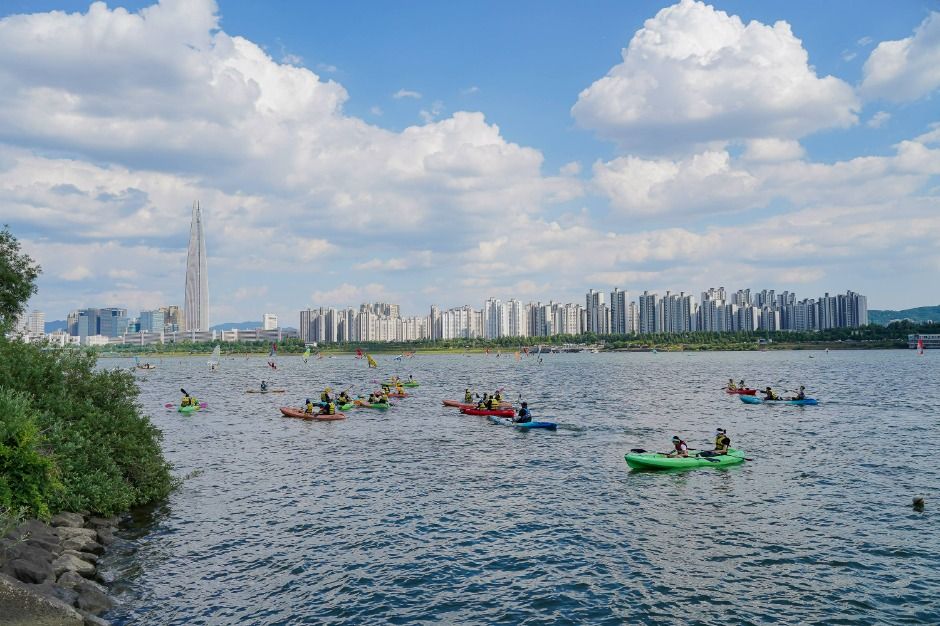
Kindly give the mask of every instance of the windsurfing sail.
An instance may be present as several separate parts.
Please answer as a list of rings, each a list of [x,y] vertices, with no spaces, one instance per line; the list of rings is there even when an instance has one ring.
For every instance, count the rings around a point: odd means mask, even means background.
[[[368,366],[371,368],[377,368],[377,364],[375,360],[369,355],[367,353],[366,357],[368,362]]]
[[[307,363],[309,358],[311,354],[310,348],[308,347],[303,354],[303,359],[304,363]]]
[[[356,351],[356,357],[354,358],[360,359],[363,357],[363,353],[361,348],[357,348]]]
[[[213,351],[207,364],[213,368],[217,367],[220,363],[220,346],[216,345]]]
[[[269,357],[273,357],[277,356],[277,344],[272,342]]]
[[[924,355],[924,345],[923,338],[919,336],[917,346],[919,355]]]
[[[520,361],[521,359],[521,357],[520,352],[516,351],[514,356],[516,361]]]

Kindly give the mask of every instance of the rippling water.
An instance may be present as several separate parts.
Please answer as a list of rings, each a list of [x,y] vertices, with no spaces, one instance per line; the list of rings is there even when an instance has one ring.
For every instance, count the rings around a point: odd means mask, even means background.
[[[421,356],[399,363],[382,356],[379,372],[414,376],[422,385],[388,412],[353,410],[345,422],[311,423],[280,417],[277,407],[317,395],[324,385],[367,393],[377,374],[349,356],[303,363],[299,357],[282,358],[275,373],[259,358],[224,359],[220,372],[208,372],[203,358],[158,360],[159,369],[141,375],[142,401],[165,436],[164,449],[179,475],[189,476],[164,506],[138,513],[123,548],[112,552],[103,565],[122,604],[107,617],[120,624],[457,623],[826,623],[938,623],[940,607],[939,460],[940,354],[917,357],[913,351],[841,352],[664,353],[546,355],[543,360],[475,355]],[[727,428],[733,442],[755,460],[738,467],[669,473],[630,472],[622,456],[632,447],[666,450],[674,433],[696,446],[710,445],[715,427]],[[537,417],[561,422],[559,432],[520,432],[440,407],[441,398],[459,398],[468,383],[482,391],[504,386],[509,397],[524,393]],[[821,403],[815,407],[750,406],[719,391],[728,377],[790,390],[803,383]],[[180,385],[209,403],[210,410],[187,418],[161,406],[178,400]],[[263,378],[289,390],[287,394],[245,394]],[[911,497],[926,494],[926,512],[912,511]],[[102,360],[102,366],[127,365],[128,361]]]

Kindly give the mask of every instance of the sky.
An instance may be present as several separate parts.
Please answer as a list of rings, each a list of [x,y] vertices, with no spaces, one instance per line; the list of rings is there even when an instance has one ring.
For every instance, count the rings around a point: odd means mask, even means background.
[[[425,314],[429,306],[480,306],[487,297],[582,303],[587,289],[698,293],[710,287],[792,290],[801,298],[852,290],[868,295],[870,309],[895,309],[940,303],[940,0],[865,3],[841,1],[693,2],[327,2],[171,0],[115,4],[36,0],[0,1],[0,216],[43,269],[31,306],[61,320],[71,309],[119,305],[136,311],[182,302],[191,205],[199,200],[207,229],[211,323],[260,319],[262,312],[276,312],[284,324],[296,324],[300,308],[400,302],[403,314]]]

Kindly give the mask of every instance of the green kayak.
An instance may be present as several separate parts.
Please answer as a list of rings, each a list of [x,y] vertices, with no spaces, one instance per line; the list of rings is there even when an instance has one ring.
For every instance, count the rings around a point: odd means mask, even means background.
[[[410,388],[415,388],[419,387],[419,383],[416,381],[385,381],[383,384],[390,387],[394,387],[400,382],[403,387]]]
[[[745,459],[745,451],[736,449],[729,449],[728,454],[708,457],[701,457],[696,454],[688,457],[670,457],[660,453],[652,452],[632,452],[625,455],[625,459],[628,466],[634,469],[677,469],[707,467],[724,467],[742,463]]]
[[[389,408],[389,404],[385,403],[369,403],[365,401],[360,400],[356,400],[353,404],[357,407],[375,409],[382,410],[386,410]]]
[[[197,405],[193,405],[189,406],[182,406],[177,409],[179,413],[188,415],[200,410],[201,407]]]

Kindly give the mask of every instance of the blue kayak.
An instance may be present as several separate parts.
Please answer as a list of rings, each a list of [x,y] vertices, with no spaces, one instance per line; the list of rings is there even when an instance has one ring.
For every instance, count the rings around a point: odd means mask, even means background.
[[[492,423],[501,425],[512,426],[522,429],[538,429],[557,430],[557,424],[551,422],[535,421],[520,423],[515,423],[509,418],[505,418],[491,415],[486,417]]]
[[[739,397],[742,402],[749,404],[775,404],[796,405],[800,405],[804,406],[809,405],[817,405],[818,401],[813,398],[807,398],[800,400],[793,399],[767,400],[753,396],[741,395]]]

